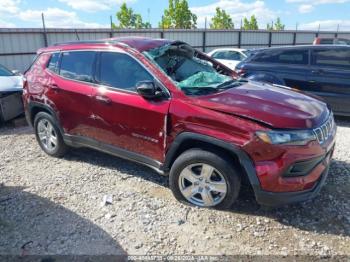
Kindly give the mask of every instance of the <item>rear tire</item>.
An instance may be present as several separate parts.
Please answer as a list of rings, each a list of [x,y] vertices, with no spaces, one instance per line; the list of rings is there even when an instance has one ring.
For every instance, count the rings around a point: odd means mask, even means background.
[[[221,209],[226,209],[230,208],[237,198],[239,194],[241,183],[241,179],[238,169],[233,165],[231,160],[218,154],[200,149],[191,149],[181,154],[175,161],[170,171],[169,179],[170,187],[176,199],[184,203],[201,207]]]
[[[68,148],[66,144],[64,143],[62,135],[58,127],[54,118],[49,114],[45,112],[40,112],[36,114],[34,121],[34,127],[36,138],[40,146],[45,153],[51,156],[56,157],[62,157],[66,153]]]

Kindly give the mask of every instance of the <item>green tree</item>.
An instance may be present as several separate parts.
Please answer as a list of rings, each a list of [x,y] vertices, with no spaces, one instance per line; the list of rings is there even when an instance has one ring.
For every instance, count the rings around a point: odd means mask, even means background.
[[[278,17],[276,21],[277,22],[273,22],[273,20],[271,24],[268,23],[267,26],[267,30],[284,30],[285,26],[286,25],[282,24],[281,19]]]
[[[232,29],[234,28],[234,24],[230,15],[224,10],[217,7],[215,16],[211,19],[212,23],[210,24],[210,28],[213,29]]]
[[[257,20],[255,16],[256,15],[252,15],[249,20],[245,17],[243,20],[243,29],[246,30],[258,30],[258,25]]]
[[[274,29],[277,30],[283,30],[285,29],[285,25],[283,24],[282,23],[280,18],[278,17],[274,25]]]
[[[164,28],[170,28],[187,29],[196,28],[197,18],[197,16],[190,11],[187,0],[169,0],[169,5],[168,9],[165,9],[162,18],[161,22],[159,23],[159,27]]]
[[[244,16],[243,23],[243,29],[246,30],[250,30],[250,24],[249,20],[245,17]]]
[[[151,24],[148,22],[144,23],[141,15],[139,14],[134,13],[133,9],[127,7],[126,3],[123,3],[120,8],[120,9],[116,14],[117,20],[118,18],[119,23],[118,25],[112,24],[113,29],[114,28],[123,28],[121,29],[128,28],[133,28],[137,29],[144,28],[151,28]]]

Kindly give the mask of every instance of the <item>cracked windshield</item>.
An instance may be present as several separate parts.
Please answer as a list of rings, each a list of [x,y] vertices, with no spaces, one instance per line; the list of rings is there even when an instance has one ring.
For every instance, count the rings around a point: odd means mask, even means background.
[[[193,47],[183,43],[173,43],[149,50],[144,52],[145,55],[168,75],[185,94],[190,95],[204,95],[220,91],[240,85],[241,81],[236,81],[231,77],[224,74],[225,73],[215,69],[210,61],[199,58],[198,54]]]

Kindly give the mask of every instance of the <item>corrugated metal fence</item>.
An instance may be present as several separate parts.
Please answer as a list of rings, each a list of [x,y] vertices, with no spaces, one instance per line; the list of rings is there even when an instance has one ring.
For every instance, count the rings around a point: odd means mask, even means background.
[[[215,48],[228,47],[254,48],[287,45],[292,45],[311,44],[316,36],[329,37],[339,37],[350,38],[350,32],[344,32],[290,31],[278,31],[254,30],[250,31],[240,30],[206,30],[202,29],[190,30],[164,30],[160,29],[138,30],[121,30],[99,29],[4,29],[0,29],[0,63],[11,69],[15,69],[23,71],[29,66],[36,52],[39,48],[58,43],[79,40],[90,40],[123,36],[142,36],[156,38],[164,38],[184,41],[201,50],[207,52]]]

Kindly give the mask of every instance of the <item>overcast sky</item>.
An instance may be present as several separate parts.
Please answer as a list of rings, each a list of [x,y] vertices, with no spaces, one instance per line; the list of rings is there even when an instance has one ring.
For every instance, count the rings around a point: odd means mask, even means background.
[[[111,14],[115,23],[116,21],[115,14],[119,8],[121,3],[126,2],[135,12],[140,13],[145,21],[150,21],[153,27],[157,27],[162,15],[163,11],[167,6],[169,0],[73,0],[0,0],[0,27],[41,27],[41,13],[45,13],[46,23],[47,27],[78,28],[101,27],[109,27],[109,18]],[[188,0],[191,9],[198,17],[198,27],[204,27],[205,16],[209,22],[213,15],[217,6],[222,8],[228,12],[232,17],[236,28],[238,28],[242,17],[249,16],[255,14],[261,28],[266,28],[266,24],[280,16],[287,29],[295,29],[297,22],[299,29],[317,29],[320,24],[321,30],[336,30],[338,24],[341,30],[350,30],[350,0],[268,0],[264,1],[222,0]]]

